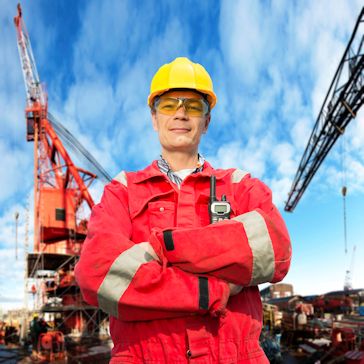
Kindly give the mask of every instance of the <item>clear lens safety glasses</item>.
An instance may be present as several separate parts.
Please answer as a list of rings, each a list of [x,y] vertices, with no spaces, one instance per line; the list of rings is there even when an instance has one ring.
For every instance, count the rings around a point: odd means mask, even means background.
[[[155,110],[163,114],[170,115],[174,115],[179,108],[183,106],[186,112],[190,116],[203,116],[207,114],[209,110],[209,106],[208,102],[204,99],[188,98],[161,97],[156,100],[154,104]]]

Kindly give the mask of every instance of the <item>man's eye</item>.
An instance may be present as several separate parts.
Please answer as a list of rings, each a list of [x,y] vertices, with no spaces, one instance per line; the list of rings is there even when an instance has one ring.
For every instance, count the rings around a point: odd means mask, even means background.
[[[202,111],[203,109],[201,104],[196,102],[194,103],[190,103],[188,106],[189,109],[191,110],[198,111]]]
[[[163,102],[165,103],[161,103],[159,107],[161,108],[159,109],[166,110],[173,110],[175,106],[174,103],[168,102]]]

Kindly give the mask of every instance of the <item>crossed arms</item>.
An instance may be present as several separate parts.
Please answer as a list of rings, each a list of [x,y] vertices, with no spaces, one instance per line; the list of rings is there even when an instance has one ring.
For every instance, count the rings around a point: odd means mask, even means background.
[[[231,220],[196,228],[176,228],[167,230],[153,229],[148,241],[135,244],[131,239],[132,224],[128,209],[128,193],[127,186],[115,181],[106,186],[101,202],[93,208],[89,226],[89,230],[75,274],[85,300],[91,304],[97,306],[118,319],[132,321],[177,317],[192,314],[209,314],[216,315],[224,309],[230,296],[229,282],[245,287],[265,282],[276,282],[282,280],[288,270],[291,256],[291,248],[288,233],[279,212],[272,203],[270,190],[260,181],[247,177],[234,187],[237,205],[246,212],[240,214]]]

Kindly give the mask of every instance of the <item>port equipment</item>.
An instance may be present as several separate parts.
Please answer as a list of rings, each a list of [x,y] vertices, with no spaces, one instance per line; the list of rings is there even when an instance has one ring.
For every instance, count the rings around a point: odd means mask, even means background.
[[[61,328],[64,333],[75,333],[92,334],[98,332],[98,327],[106,318],[105,314],[83,302],[80,292],[74,278],[74,268],[87,232],[87,215],[94,204],[89,188],[98,175],[104,180],[111,180],[106,172],[61,123],[48,112],[48,99],[46,91],[40,80],[33,54],[29,36],[25,26],[20,5],[17,6],[17,15],[14,19],[17,37],[17,42],[26,91],[26,141],[34,143],[34,253],[28,253],[26,278],[35,280],[34,291],[37,297],[35,309],[48,314],[56,324],[54,328]],[[62,141],[61,137],[75,150],[82,154],[93,167],[97,174],[76,166],[73,162]]]
[[[350,121],[355,118],[364,101],[364,6],[357,20],[357,21],[347,46],[325,98],[307,145],[295,176],[285,207],[285,211],[292,213],[310,182],[325,158],[337,140],[344,132]]]
[[[65,348],[65,341],[63,333],[59,331],[53,331],[49,332],[40,334],[38,342],[38,360],[48,361],[52,362],[54,361],[58,361],[67,362],[67,354]]]

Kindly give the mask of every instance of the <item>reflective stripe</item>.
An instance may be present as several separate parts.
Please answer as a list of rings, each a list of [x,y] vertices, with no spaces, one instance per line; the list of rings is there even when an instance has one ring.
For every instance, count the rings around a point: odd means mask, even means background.
[[[117,176],[112,179],[115,180],[121,183],[122,184],[126,187],[127,187],[127,179],[125,171],[121,171]]]
[[[248,172],[238,169],[237,169],[232,173],[231,178],[232,183],[239,183],[245,176],[249,174]]]
[[[199,278],[198,276],[199,282],[199,309],[204,310],[208,310],[209,306],[209,296],[208,279],[209,278],[200,276]]]
[[[154,260],[153,256],[149,253],[150,249],[154,250],[147,241],[142,243],[136,244],[118,256],[110,268],[98,290],[98,303],[100,308],[104,311],[117,318],[118,318],[118,303],[120,299],[129,286],[135,274],[142,264],[144,264]]]
[[[252,211],[233,218],[243,224],[253,256],[253,264],[251,281],[249,285],[256,285],[264,282],[268,282],[272,280],[274,274],[275,262],[274,252],[272,242],[264,218],[256,211]]]

